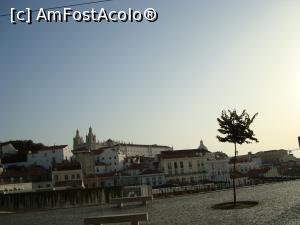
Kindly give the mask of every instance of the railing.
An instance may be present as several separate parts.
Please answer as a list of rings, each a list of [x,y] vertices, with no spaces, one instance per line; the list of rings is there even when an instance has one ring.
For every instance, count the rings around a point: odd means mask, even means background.
[[[198,191],[213,190],[216,188],[215,184],[211,183],[210,184],[206,184],[192,185],[176,187],[170,187],[164,188],[152,189],[152,194],[154,195],[161,194],[174,193],[178,192],[193,191]]]

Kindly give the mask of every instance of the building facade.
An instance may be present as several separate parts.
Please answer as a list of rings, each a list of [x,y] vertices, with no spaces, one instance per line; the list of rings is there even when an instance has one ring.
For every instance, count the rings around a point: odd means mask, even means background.
[[[160,169],[164,172],[166,179],[166,183],[197,183],[206,181],[208,178],[207,158],[208,157],[210,158],[211,153],[206,150],[196,149],[191,149],[187,150],[178,150],[162,152],[159,156],[160,162]]]
[[[60,163],[64,161],[65,160],[69,160],[72,154],[70,150],[67,147],[67,145],[61,145],[57,146],[53,146],[45,147],[45,148],[35,152],[29,152],[27,156],[27,164],[28,166],[33,165],[38,165],[48,169],[49,168],[54,164],[52,163]]]
[[[58,163],[53,165],[52,172],[52,182],[53,188],[80,188],[84,187],[83,180],[83,176],[80,163],[75,161],[62,161],[64,162]]]

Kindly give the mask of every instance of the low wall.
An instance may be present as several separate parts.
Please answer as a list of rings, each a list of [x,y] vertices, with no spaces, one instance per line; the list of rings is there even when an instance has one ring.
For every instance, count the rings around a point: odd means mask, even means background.
[[[64,190],[31,192],[21,193],[0,194],[0,210],[23,210],[46,209],[65,208],[81,206],[86,206],[93,205],[104,204],[109,202],[110,198],[120,196],[121,191],[121,187],[111,187],[107,188],[81,189],[72,189]]]

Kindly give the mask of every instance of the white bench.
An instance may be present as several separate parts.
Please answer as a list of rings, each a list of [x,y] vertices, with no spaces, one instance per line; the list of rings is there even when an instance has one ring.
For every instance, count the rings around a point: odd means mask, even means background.
[[[98,217],[88,218],[84,218],[84,225],[102,225],[108,223],[118,223],[131,222],[131,225],[139,225],[139,222],[142,221],[148,221],[148,213],[138,213],[134,214],[128,214],[110,215],[102,216]]]
[[[140,196],[138,197],[131,197],[115,198],[111,199],[110,202],[112,204],[118,204],[118,206],[122,208],[124,205],[124,203],[133,202],[142,202],[146,206],[148,201],[152,201],[153,200],[153,196]]]

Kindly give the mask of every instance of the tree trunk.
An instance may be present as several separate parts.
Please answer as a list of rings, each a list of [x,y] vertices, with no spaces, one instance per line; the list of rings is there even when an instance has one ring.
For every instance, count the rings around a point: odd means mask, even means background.
[[[236,143],[234,143],[235,149],[234,159],[233,164],[233,185],[234,201],[234,205],[236,205],[236,187],[235,182],[236,166],[236,162],[237,156]]]

